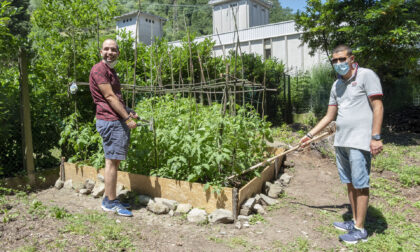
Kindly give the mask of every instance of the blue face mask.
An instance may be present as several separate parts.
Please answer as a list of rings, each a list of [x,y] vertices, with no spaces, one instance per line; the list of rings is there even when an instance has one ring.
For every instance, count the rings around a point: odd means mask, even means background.
[[[347,74],[350,68],[348,62],[341,62],[343,63],[339,63],[333,64],[334,69],[339,75],[343,76]]]

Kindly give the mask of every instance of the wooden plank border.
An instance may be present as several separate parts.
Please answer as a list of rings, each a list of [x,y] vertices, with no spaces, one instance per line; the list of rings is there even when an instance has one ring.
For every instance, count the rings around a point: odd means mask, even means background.
[[[192,206],[203,209],[210,213],[217,209],[226,209],[232,211],[233,215],[236,217],[243,202],[247,199],[261,192],[265,182],[273,179],[278,171],[283,157],[279,157],[275,162],[268,166],[261,172],[261,176],[254,178],[239,190],[236,188],[223,187],[220,194],[213,192],[211,187],[205,191],[204,184],[177,180],[165,178],[128,173],[129,172],[118,171],[118,183],[122,184],[129,190],[154,197],[160,197],[175,200],[181,203],[190,203]],[[72,179],[73,182],[82,183],[87,179],[91,179],[97,181],[97,174],[104,174],[104,169],[99,169],[89,166],[83,166],[71,163],[64,162],[62,171],[65,175],[66,180]],[[277,149],[275,152],[276,155],[284,151],[283,149]]]
[[[35,182],[33,186],[32,184],[30,190],[37,189],[45,189],[49,187],[54,185],[55,181],[59,178],[59,169],[57,168],[53,168],[55,169],[50,169],[41,171],[35,173]],[[21,177],[12,177],[0,179],[0,186],[3,186],[7,188],[17,189],[24,190],[28,189],[26,186],[30,184],[30,180],[27,176],[23,176]]]
[[[254,178],[245,185],[239,190],[238,203],[238,209],[239,209],[243,202],[257,194],[262,192],[265,182],[271,180],[276,177],[279,169],[279,166],[282,162],[284,156],[281,156],[268,166],[261,172],[260,177],[256,177]],[[275,151],[275,155],[277,155],[284,151],[283,149],[278,149]]]
[[[203,209],[210,213],[219,208],[226,209],[232,211],[233,207],[233,203],[232,188],[223,187],[220,194],[211,191],[211,186],[206,192],[204,189],[204,184],[187,182],[183,181],[144,175],[128,173],[129,172],[118,171],[118,183],[122,184],[129,190],[154,197],[160,197],[175,200],[181,203],[190,203],[192,206]],[[79,166],[75,164],[65,162],[64,165],[66,180],[72,179],[72,181],[82,183],[87,179],[97,180],[97,175],[102,174],[103,176],[104,169],[97,170],[93,167],[87,166]]]

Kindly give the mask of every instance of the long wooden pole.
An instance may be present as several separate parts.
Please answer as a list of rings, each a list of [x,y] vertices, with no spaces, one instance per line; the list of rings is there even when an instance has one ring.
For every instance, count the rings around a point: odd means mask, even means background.
[[[299,144],[292,148],[282,153],[270,158],[251,167],[245,170],[239,174],[228,177],[227,180],[230,180],[234,178],[249,172],[258,168],[262,166],[266,165],[270,163],[276,159],[298,149],[303,145]],[[318,136],[317,136],[310,140],[304,143],[306,145],[319,140],[325,137],[334,133],[334,131],[330,129],[329,131],[325,132]]]
[[[33,147],[31,126],[30,107],[29,97],[28,76],[28,66],[27,55],[25,49],[21,47],[19,50],[19,68],[20,76],[19,80],[20,84],[21,102],[21,114],[22,136],[22,140],[23,164],[27,171],[30,185],[35,185],[35,175],[33,153]]]

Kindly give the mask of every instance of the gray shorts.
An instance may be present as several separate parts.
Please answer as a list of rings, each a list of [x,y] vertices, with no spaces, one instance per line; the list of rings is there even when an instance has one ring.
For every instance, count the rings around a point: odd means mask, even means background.
[[[371,163],[371,153],[367,151],[353,148],[345,147],[335,147],[337,165],[340,178],[342,183],[351,183],[355,189],[369,188],[370,173]]]
[[[96,120],[96,128],[103,140],[103,147],[106,159],[119,160],[125,160],[127,155],[130,136],[130,130],[127,125],[123,122],[119,120],[114,121]]]

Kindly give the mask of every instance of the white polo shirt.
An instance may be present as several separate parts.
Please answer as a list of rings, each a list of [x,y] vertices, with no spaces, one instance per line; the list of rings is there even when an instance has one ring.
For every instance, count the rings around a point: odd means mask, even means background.
[[[368,98],[372,96],[383,95],[381,84],[377,75],[370,69],[358,67],[356,65],[356,72],[349,80],[337,79],[334,83],[330,93],[329,106],[338,106],[338,113],[336,121],[336,133],[334,142],[334,146],[345,147],[349,147],[363,150],[370,151],[370,144],[372,131],[373,117],[373,111]]]

